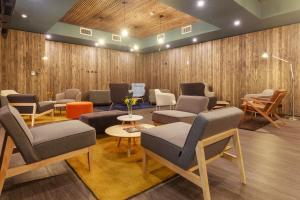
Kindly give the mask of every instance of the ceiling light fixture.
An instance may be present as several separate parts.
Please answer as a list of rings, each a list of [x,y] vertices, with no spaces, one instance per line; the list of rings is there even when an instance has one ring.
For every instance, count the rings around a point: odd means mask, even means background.
[[[162,45],[160,44],[163,44],[165,41],[165,35],[162,31],[162,19],[164,16],[165,15],[160,15],[159,18],[159,28],[160,34],[158,36],[158,40],[157,38],[158,44]]]
[[[28,16],[25,14],[21,14],[22,19],[23,18],[27,18]]]
[[[198,41],[198,39],[197,38],[193,38],[192,40],[194,43]]]
[[[149,13],[152,17],[154,14],[154,12],[152,11]]]
[[[94,45],[97,47],[99,46],[99,43],[96,42]]]
[[[170,44],[166,44],[166,48],[170,48]]]
[[[134,50],[137,51],[139,50],[139,46],[135,44],[133,47]]]
[[[240,26],[241,22],[240,20],[235,20],[234,22],[234,26]]]
[[[198,8],[199,7],[203,7],[205,5],[205,1],[201,0],[199,0],[197,3]]]
[[[105,40],[103,39],[99,39],[98,41],[98,45],[102,45],[101,46],[105,45]]]
[[[46,34],[45,37],[47,39],[51,39],[53,37],[49,34]]]
[[[48,60],[48,57],[47,56],[43,56],[42,59],[44,60]]]
[[[130,52],[133,52],[135,50],[132,48],[130,48]]]
[[[123,8],[124,12],[123,25],[124,27],[121,31],[121,35],[124,37],[128,37],[129,33],[129,32],[126,27],[126,2],[127,4],[126,0],[122,0]]]

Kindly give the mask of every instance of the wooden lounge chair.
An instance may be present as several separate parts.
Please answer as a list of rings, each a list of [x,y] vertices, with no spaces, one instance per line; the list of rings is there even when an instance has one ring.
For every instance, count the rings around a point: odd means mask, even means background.
[[[4,128],[5,132],[3,133],[1,128],[1,134],[5,134],[0,160],[1,165],[0,172],[0,196],[4,183],[5,179],[36,169],[77,156],[81,154],[88,154],[88,158],[89,170],[91,170],[92,164],[92,146],[96,144],[96,134],[95,129],[77,120],[72,120],[63,122],[59,122],[40,126],[29,129],[20,115],[20,114],[14,107],[6,106],[0,109],[0,122]],[[9,166],[12,154],[15,147],[21,155],[25,162],[25,165],[21,165],[12,167]]]
[[[278,115],[277,110],[279,105],[281,105],[282,101],[287,95],[288,94],[286,90],[276,90],[271,98],[253,98],[250,100],[245,98],[242,107],[244,108],[245,114],[248,112],[253,112],[258,113],[273,124],[275,127],[280,128],[279,124],[285,124],[281,117]],[[273,116],[277,118],[278,121],[274,121],[272,118]]]
[[[141,138],[141,144],[144,150],[143,162],[145,176],[147,169],[147,163],[148,157],[151,157],[158,161],[162,164],[179,174],[193,183],[202,188],[203,192],[204,200],[211,200],[206,165],[218,158],[224,158],[234,162],[238,165],[242,183],[246,185],[246,179],[238,130],[237,128],[243,113],[240,109],[232,107],[210,112],[202,113],[198,114],[192,125],[182,122],[178,122],[164,125],[142,131]],[[227,151],[231,148],[227,146],[231,138],[233,139],[233,143],[236,155],[235,155]],[[193,171],[199,171],[199,175]]]

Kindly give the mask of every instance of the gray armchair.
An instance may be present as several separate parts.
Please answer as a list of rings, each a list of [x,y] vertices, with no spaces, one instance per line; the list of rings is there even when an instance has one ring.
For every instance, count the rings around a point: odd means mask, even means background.
[[[91,147],[96,144],[96,136],[95,129],[79,121],[68,121],[49,124],[29,129],[16,109],[10,106],[6,106],[0,109],[0,122],[5,130],[5,135],[2,149],[1,164],[0,189],[0,195],[1,193],[5,179],[42,167],[77,156],[84,153],[88,153],[89,167],[91,171],[91,155],[92,151]],[[22,156],[26,164],[17,167],[9,168],[9,164],[13,151],[15,145]]]
[[[40,102],[37,96],[32,94],[11,94],[7,96],[8,101],[10,105],[15,107],[21,114],[22,115],[27,115],[31,117],[31,126],[34,126],[35,120],[38,117],[48,114],[52,114],[53,117],[54,113],[54,104],[51,102],[44,101]]]
[[[217,97],[213,96],[216,95],[212,92],[210,92],[207,84],[199,82],[200,83],[181,83],[180,86],[182,93],[182,95],[197,96],[205,96],[209,98],[208,109],[210,110],[216,105],[217,101]]]
[[[127,96],[132,96],[132,93],[130,93],[130,85],[126,83],[112,83],[110,84],[109,84],[111,100],[112,104],[111,103],[110,109],[112,109],[114,105],[119,104],[124,104],[124,101]]]
[[[193,121],[196,117],[198,113],[202,112],[207,111],[208,99],[207,97],[197,96],[189,96],[181,95],[178,99],[178,101],[175,110],[164,110],[154,111],[152,115],[152,121],[156,124],[165,124],[177,122],[181,122],[192,123]]]
[[[68,89],[64,92],[56,94],[56,103],[59,104],[64,104],[72,102],[77,102],[81,101],[81,95],[82,95],[80,90],[78,89]]]
[[[143,130],[141,136],[141,144],[144,150],[143,162],[145,176],[147,169],[147,163],[148,157],[151,157],[184,177],[198,186],[202,188],[203,192],[204,200],[211,200],[206,165],[218,158],[224,158],[237,163],[240,170],[241,180],[242,183],[246,184],[246,180],[238,130],[238,125],[243,112],[237,108],[231,107],[214,111],[198,114],[192,125],[186,123],[180,122],[164,125],[149,129]],[[228,145],[231,138],[232,139],[236,155],[228,152],[230,148]],[[199,175],[193,172],[197,170]]]

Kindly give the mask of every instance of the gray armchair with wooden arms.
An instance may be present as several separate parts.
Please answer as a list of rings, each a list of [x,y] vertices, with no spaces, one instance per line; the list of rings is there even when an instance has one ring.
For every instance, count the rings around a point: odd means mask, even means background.
[[[55,99],[57,104],[64,104],[72,102],[77,102],[81,101],[81,98],[82,94],[80,90],[78,89],[68,89],[64,92],[56,94],[56,99]]]
[[[79,121],[75,120],[49,124],[29,129],[17,110],[14,107],[6,106],[0,109],[0,124],[4,127],[5,133],[1,156],[0,187],[0,195],[1,193],[5,179],[36,169],[61,161],[65,160],[78,155],[86,153],[88,154],[89,170],[91,170],[92,158],[92,147],[96,142],[96,134],[95,129]],[[12,167],[9,166],[10,160],[13,153],[14,145],[23,158],[26,164]]]
[[[141,138],[141,144],[144,150],[143,163],[145,176],[147,171],[147,163],[148,157],[154,158],[154,159],[182,176],[192,182],[196,185],[202,188],[203,192],[204,200],[210,200],[211,198],[206,165],[219,158],[224,158],[237,164],[239,168],[242,183],[246,184],[246,180],[238,130],[238,124],[243,113],[240,109],[233,107],[198,114],[192,125],[182,122],[178,122],[164,125],[142,131]],[[231,148],[227,145],[232,138],[235,152],[235,156],[227,151]],[[199,171],[199,175],[193,171]]]

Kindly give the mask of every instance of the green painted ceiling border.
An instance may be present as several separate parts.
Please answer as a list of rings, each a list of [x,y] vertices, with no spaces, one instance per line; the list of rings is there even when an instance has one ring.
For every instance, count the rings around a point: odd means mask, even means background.
[[[73,25],[61,22],[57,22],[54,26],[51,27],[47,33],[53,35],[65,37],[72,38],[73,43],[77,43],[82,44],[81,40],[90,41],[86,44],[94,44],[100,39],[105,40],[105,47],[112,47],[119,46],[123,49],[130,50],[134,45],[138,45],[140,48],[140,52],[147,48],[152,47],[159,46],[156,39],[157,35],[155,35],[142,39],[131,37],[122,38],[122,42],[117,42],[112,40],[112,33],[93,29],[93,36],[88,36],[82,35],[78,32],[80,32],[80,26]],[[169,31],[165,32],[165,44],[172,44],[172,42],[196,36],[213,31],[220,30],[220,28],[202,21],[192,24],[192,32],[182,35],[181,32],[181,27],[173,29]]]

